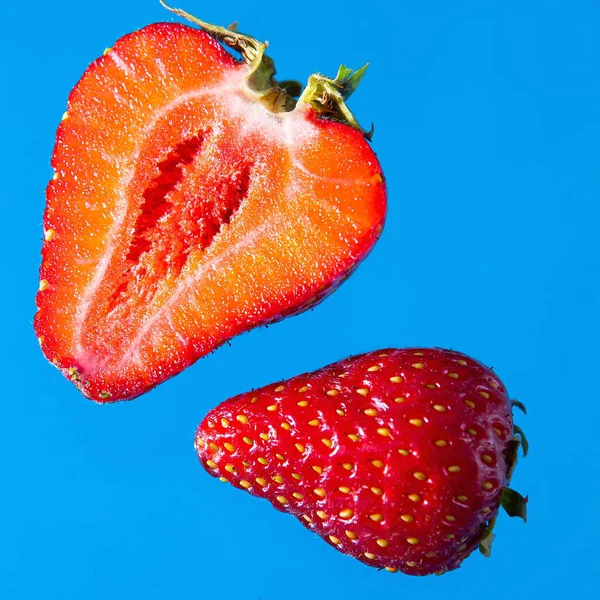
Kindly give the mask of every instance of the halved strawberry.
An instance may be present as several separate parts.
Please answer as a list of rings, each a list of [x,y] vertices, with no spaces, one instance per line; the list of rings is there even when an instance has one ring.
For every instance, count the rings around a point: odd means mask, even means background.
[[[526,499],[508,487],[520,439],[527,448],[521,430],[513,426],[511,401],[501,381],[491,370],[469,357],[446,349],[385,349],[350,358],[316,371],[237,396],[210,411],[198,428],[195,445],[202,464],[210,474],[269,501],[279,510],[289,512],[336,549],[374,567],[416,575],[440,573],[457,568],[477,546],[489,556],[492,530],[500,505],[512,516],[526,517]]]
[[[265,45],[247,36],[203,23],[179,11],[203,27],[203,31],[174,23],[157,23],[125,36],[90,66],[69,96],[68,108],[59,127],[52,162],[56,174],[48,185],[43,249],[35,328],[44,354],[87,396],[100,402],[127,399],[148,391],[242,331],[302,311],[325,297],[365,258],[381,233],[386,211],[386,192],[380,165],[344,102],[364,74],[343,68],[335,80],[313,75],[298,101],[294,82],[280,86],[275,82],[273,63],[264,53]],[[242,52],[243,61],[236,61],[216,39]]]

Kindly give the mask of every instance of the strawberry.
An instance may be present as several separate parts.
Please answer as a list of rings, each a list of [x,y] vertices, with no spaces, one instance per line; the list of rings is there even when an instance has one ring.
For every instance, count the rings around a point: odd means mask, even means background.
[[[35,330],[45,356],[89,398],[102,402],[133,398],[178,373],[231,338],[250,329],[305,310],[334,290],[369,253],[382,231],[386,210],[386,190],[380,165],[366,138],[370,135],[360,127],[344,103],[365,73],[342,67],[335,80],[313,74],[302,94],[296,82],[276,83],[273,62],[264,52],[266,45],[248,36],[199,21],[179,10],[202,29],[171,23],[153,24],[124,37],[91,64],[69,96],[68,108],[58,129],[52,162],[55,173],[48,185]],[[242,53],[242,60],[235,60],[219,41]]]
[[[271,502],[276,509],[288,512],[338,550],[372,566],[414,575],[439,574],[456,568],[477,546],[489,555],[492,529],[501,504],[509,514],[525,517],[525,498],[508,487],[522,431],[513,426],[511,403],[504,386],[493,371],[468,356],[445,349],[384,349],[352,357],[322,369],[231,398],[208,413],[196,432],[195,446],[202,465],[210,474]]]

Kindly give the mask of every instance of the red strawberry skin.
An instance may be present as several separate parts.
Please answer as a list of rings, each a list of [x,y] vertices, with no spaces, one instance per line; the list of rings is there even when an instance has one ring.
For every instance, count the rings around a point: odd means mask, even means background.
[[[338,550],[372,566],[417,576],[454,570],[476,548],[485,529],[498,512],[501,492],[508,482],[510,448],[514,433],[511,404],[503,384],[490,369],[466,355],[447,350],[411,348],[381,350],[346,359],[316,371],[237,396],[210,411],[198,428],[195,443],[199,458],[208,473],[271,502],[276,509],[288,512]]]
[[[59,127],[51,163],[56,173],[48,185],[35,331],[45,356],[89,398],[103,403],[136,397],[176,374],[239,333],[302,311],[325,297],[367,256],[381,234],[386,212],[386,189],[378,159],[361,133],[348,125],[321,119],[308,103],[286,113],[272,113],[247,92],[248,65],[235,59],[206,32],[174,23],[157,23],[125,36],[88,68],[69,96],[67,112]]]

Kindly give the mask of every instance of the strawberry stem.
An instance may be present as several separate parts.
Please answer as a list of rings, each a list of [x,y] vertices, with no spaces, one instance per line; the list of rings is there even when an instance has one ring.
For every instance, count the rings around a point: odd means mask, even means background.
[[[310,75],[306,88],[302,92],[302,85],[295,81],[286,81],[279,83],[274,78],[276,72],[274,61],[265,53],[268,43],[259,41],[253,37],[237,32],[237,23],[233,23],[229,28],[210,24],[201,20],[182,9],[169,7],[164,0],[160,0],[161,5],[171,12],[193,23],[217,40],[232,49],[240,53],[243,59],[251,68],[247,78],[247,90],[255,97],[270,111],[276,113],[293,111],[297,106],[310,105],[319,116],[347,124],[361,132],[368,140],[372,139],[373,127],[368,131],[361,127],[345,102],[358,86],[365,73],[367,65],[356,71],[341,65],[335,78],[331,79],[319,74]]]
[[[301,85],[296,82],[286,82],[287,88],[277,84],[274,76],[276,72],[274,62],[265,52],[268,42],[261,42],[250,36],[238,32],[236,23],[231,24],[230,28],[210,24],[201,20],[182,9],[169,7],[164,0],[160,0],[161,5],[171,12],[193,23],[217,40],[232,49],[240,53],[243,59],[251,68],[247,78],[247,85],[250,92],[267,108],[273,113],[292,111],[296,104],[294,94],[290,94],[285,90],[294,84],[296,88]]]

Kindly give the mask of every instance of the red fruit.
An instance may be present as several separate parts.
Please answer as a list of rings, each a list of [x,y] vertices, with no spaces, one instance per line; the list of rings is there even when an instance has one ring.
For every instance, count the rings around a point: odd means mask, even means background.
[[[314,75],[298,101],[296,83],[276,84],[271,60],[262,54],[266,46],[249,37],[199,22],[204,31],[172,23],[153,24],[122,38],[89,67],[69,96],[68,109],[59,127],[52,162],[56,174],[48,185],[45,232],[35,326],[44,354],[89,397],[102,402],[132,398],[173,376],[235,335],[305,309],[324,298],[365,258],[381,233],[386,211],[386,192],[380,166],[362,131],[344,103],[364,73],[342,68],[335,81]],[[221,39],[242,53],[245,61],[236,61],[214,38]]]
[[[478,545],[488,555],[492,528],[501,503],[511,515],[525,516],[525,499],[507,487],[515,462],[521,431],[513,426],[511,402],[502,383],[490,369],[460,353],[438,349],[388,349],[353,357],[311,373],[232,398],[211,411],[199,426],[195,444],[202,464],[210,474],[270,501],[277,509],[289,512],[336,549],[372,566],[419,576],[456,569]]]

